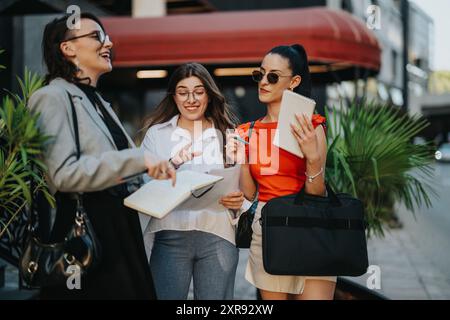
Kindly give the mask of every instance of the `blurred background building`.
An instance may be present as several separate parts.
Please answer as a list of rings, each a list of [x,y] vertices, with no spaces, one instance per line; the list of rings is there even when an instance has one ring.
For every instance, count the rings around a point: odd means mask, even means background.
[[[243,122],[263,115],[264,107],[258,103],[256,86],[249,75],[272,45],[300,43],[304,44],[310,56],[314,85],[313,95],[318,103],[318,111],[323,113],[325,106],[348,104],[355,99],[372,99],[427,116],[433,124],[424,135],[431,140],[438,135],[447,136],[450,126],[450,105],[447,98],[437,99],[433,96],[448,91],[449,73],[432,73],[434,44],[433,33],[433,20],[415,4],[406,0],[245,0],[151,0],[81,0],[68,2],[63,0],[2,0],[0,4],[0,47],[7,50],[0,58],[0,62],[8,66],[8,70],[0,73],[0,86],[15,89],[15,74],[22,74],[24,66],[44,75],[40,46],[43,27],[51,18],[65,12],[69,4],[78,5],[81,9],[101,16],[116,48],[115,70],[101,79],[99,86],[112,103],[133,136],[142,125],[142,120],[162,97],[170,74],[178,64],[194,60],[203,62],[216,79]],[[331,34],[329,47],[318,41],[320,34],[314,36],[314,28]],[[284,24],[288,33],[270,31],[282,30]],[[305,28],[309,30],[310,36],[305,36]]]

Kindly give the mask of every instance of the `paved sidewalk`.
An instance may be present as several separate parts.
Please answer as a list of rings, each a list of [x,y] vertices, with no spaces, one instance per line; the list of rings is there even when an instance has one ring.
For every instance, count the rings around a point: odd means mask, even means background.
[[[391,299],[418,299],[422,300],[437,299],[450,299],[450,267],[446,274],[437,268],[428,257],[424,249],[414,236],[405,229],[390,229],[385,234],[385,238],[371,238],[368,242],[369,264],[379,266],[381,274],[381,289],[376,291]],[[247,262],[248,250],[241,250],[239,264],[236,278],[235,291],[235,299],[255,299],[255,289],[244,279],[245,267]],[[347,277],[366,287],[369,274],[354,278]],[[443,255],[448,255],[448,249],[450,244],[440,243],[435,245],[441,245]]]
[[[381,289],[376,291],[391,299],[450,299],[450,267],[446,273],[441,262],[440,269],[434,262],[445,257],[437,257],[435,252],[430,253],[430,250],[418,236],[417,230],[422,224],[416,225],[417,222],[408,222],[403,229],[392,229],[387,231],[384,239],[372,238],[368,240],[369,263],[380,267],[381,275]],[[256,299],[256,290],[246,281],[244,277],[248,254],[248,250],[241,248],[235,286],[235,300],[243,299],[250,300]],[[17,270],[9,266],[6,275],[6,287],[3,293],[7,294],[6,290],[17,288]],[[448,252],[449,243],[436,243],[441,254],[447,258],[450,256]],[[350,279],[365,286],[369,275],[367,274],[360,277]],[[402,213],[399,217],[409,220],[409,213]],[[189,299],[193,297],[192,290]]]
[[[385,233],[385,239],[376,238],[370,239],[368,243],[369,261],[370,265],[376,265],[380,267],[381,275],[381,289],[377,291],[390,299],[415,300],[421,300],[450,299],[450,273],[444,274],[432,263],[422,251],[421,247],[409,233],[404,229],[392,229]],[[349,278],[365,286],[369,275],[367,274],[357,278]],[[448,245],[443,245],[443,251],[445,251],[444,247],[448,248]]]

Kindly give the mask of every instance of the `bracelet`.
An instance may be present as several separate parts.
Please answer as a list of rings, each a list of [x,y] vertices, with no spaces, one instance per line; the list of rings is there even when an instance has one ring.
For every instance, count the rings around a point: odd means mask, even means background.
[[[319,175],[323,173],[323,167],[321,167],[320,171],[316,174],[314,175],[310,175],[312,176],[308,175],[305,171],[305,174],[309,183],[312,183],[315,178],[319,176]]]
[[[178,165],[177,165],[174,163],[173,162],[171,157],[168,161],[173,167],[176,171],[182,164]]]

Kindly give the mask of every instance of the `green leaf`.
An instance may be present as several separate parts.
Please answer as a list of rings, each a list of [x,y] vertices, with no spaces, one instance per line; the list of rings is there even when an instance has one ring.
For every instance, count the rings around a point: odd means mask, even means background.
[[[381,188],[380,179],[379,180],[378,166],[377,159],[374,157],[371,158],[374,171],[374,175],[376,183],[378,188]]]
[[[327,109],[326,113],[328,121],[327,138],[330,144],[328,151],[327,168],[327,181],[339,191],[350,193],[360,198],[364,204],[366,216],[369,225],[368,234],[383,235],[386,221],[390,216],[395,202],[403,203],[407,208],[423,205],[431,205],[430,195],[436,194],[432,183],[428,183],[426,177],[432,176],[433,172],[432,163],[434,149],[429,146],[418,146],[411,143],[413,137],[430,125],[423,117],[401,114],[398,109],[386,105],[382,105],[372,102],[355,102],[348,107],[340,106]],[[424,176],[416,177],[419,173]]]
[[[8,229],[9,224],[8,224],[5,222],[1,220],[0,219],[0,224],[2,228],[0,228],[0,238],[2,238],[3,234],[6,233],[7,233],[9,239],[13,239],[13,237],[11,233]]]
[[[14,177],[16,181],[20,186],[22,193],[27,201],[30,203],[31,203],[31,193],[29,187],[25,181],[19,175],[13,174]]]
[[[45,144],[51,137],[44,135],[38,127],[38,115],[30,112],[26,105],[30,96],[43,85],[43,79],[25,69],[23,79],[18,78],[19,93],[13,93],[5,90],[8,94],[1,100],[0,109],[0,207],[1,235],[6,235],[8,226],[24,205],[30,202],[32,194],[40,190],[50,204],[54,206],[54,198],[49,192],[44,176],[47,168],[40,158]],[[35,186],[34,190],[30,190],[30,182],[33,178]]]
[[[20,148],[22,162],[24,166],[26,166],[28,161],[28,158],[27,153],[24,147],[22,145]]]

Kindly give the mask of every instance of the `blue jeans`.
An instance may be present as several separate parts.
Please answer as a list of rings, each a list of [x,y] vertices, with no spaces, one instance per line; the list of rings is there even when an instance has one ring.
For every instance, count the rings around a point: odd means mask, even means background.
[[[158,299],[167,300],[187,300],[191,280],[193,278],[194,300],[226,300],[233,299],[235,278],[239,255],[238,250],[232,243],[216,235],[200,231],[182,231],[164,230],[156,233],[150,264]]]

